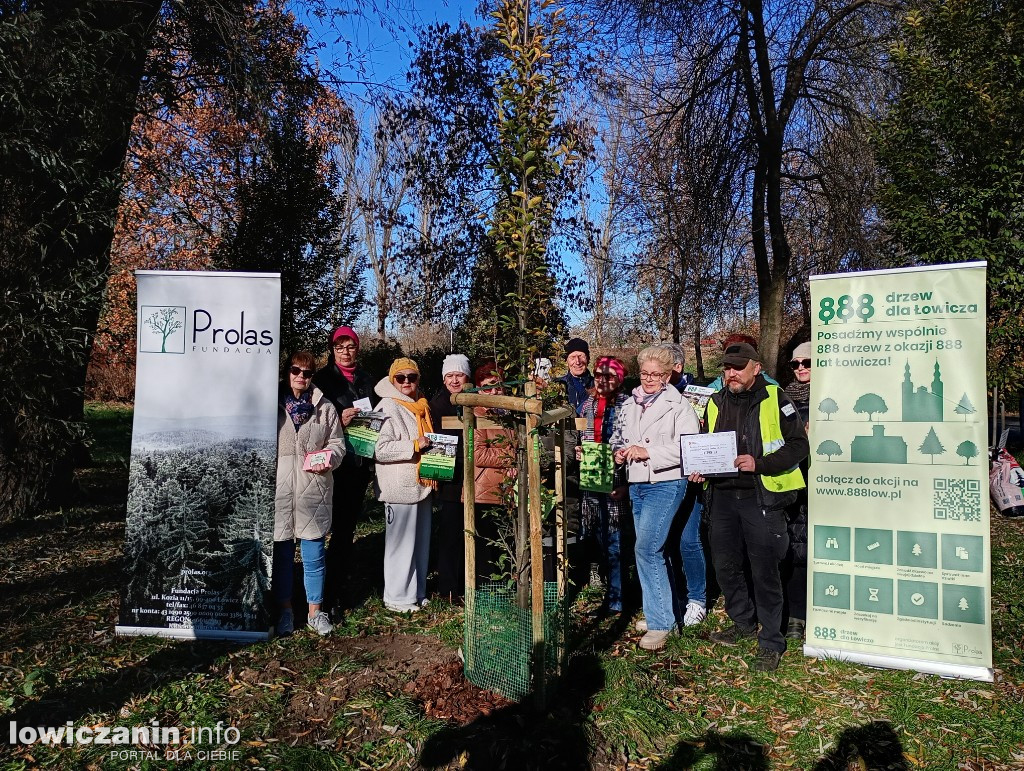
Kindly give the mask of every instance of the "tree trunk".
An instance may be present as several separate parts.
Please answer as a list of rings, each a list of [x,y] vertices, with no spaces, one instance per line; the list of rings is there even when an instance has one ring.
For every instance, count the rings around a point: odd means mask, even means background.
[[[695,355],[696,373],[697,379],[702,383],[705,379],[705,373],[701,346],[702,332],[700,322],[695,320],[693,338],[695,350]]]
[[[109,252],[120,194],[123,169],[139,87],[161,0],[100,0],[90,3],[41,3],[44,17],[35,29],[29,28],[32,17],[26,16],[26,39],[8,55],[23,59],[24,81],[3,86],[5,91],[18,91],[21,98],[39,97],[39,102],[21,105],[23,121],[33,137],[33,153],[56,156],[79,171],[71,187],[41,167],[20,169],[32,177],[17,199],[22,203],[29,199],[41,226],[32,236],[19,235],[21,267],[8,276],[12,287],[24,297],[38,294],[40,301],[32,317],[40,325],[52,325],[32,354],[34,378],[46,392],[20,404],[15,393],[0,403],[0,500],[6,502],[0,518],[20,516],[39,509],[48,490],[65,495],[72,490],[73,468],[82,458],[83,446],[72,438],[83,422],[85,373],[109,267]],[[95,71],[69,69],[51,76],[67,79],[66,101],[54,106],[46,90],[30,81],[45,82],[53,68],[61,69],[64,60],[81,68],[83,61],[95,64]],[[5,355],[5,366],[21,367],[13,340]],[[59,318],[47,319],[53,297],[62,297]],[[33,273],[38,281],[22,281],[26,273]]]

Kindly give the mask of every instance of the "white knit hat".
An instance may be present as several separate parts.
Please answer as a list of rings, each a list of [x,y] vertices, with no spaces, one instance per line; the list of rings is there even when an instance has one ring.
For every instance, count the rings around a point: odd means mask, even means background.
[[[444,359],[442,365],[442,377],[448,373],[457,372],[463,373],[468,377],[472,377],[468,357],[461,354],[449,354]]]
[[[810,359],[812,354],[812,348],[811,344],[809,341],[802,343],[795,348],[792,355],[791,360],[804,359]]]

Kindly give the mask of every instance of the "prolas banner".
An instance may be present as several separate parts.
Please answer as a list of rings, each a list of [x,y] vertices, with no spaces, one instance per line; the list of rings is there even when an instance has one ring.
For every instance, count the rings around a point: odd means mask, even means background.
[[[127,580],[116,632],[185,638],[266,639],[270,626],[263,599],[269,587],[274,515],[280,308],[279,274],[137,271],[138,296],[136,390],[126,527]]]
[[[987,454],[985,262],[812,277],[811,463],[808,481],[810,530],[806,654],[985,680],[992,680],[989,511]]]

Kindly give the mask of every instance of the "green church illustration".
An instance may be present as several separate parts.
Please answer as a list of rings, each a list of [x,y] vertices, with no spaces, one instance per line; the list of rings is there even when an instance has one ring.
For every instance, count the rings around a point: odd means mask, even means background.
[[[885,425],[873,425],[871,436],[855,436],[851,444],[850,462],[903,464],[907,464],[907,444],[901,436],[885,436]]]
[[[936,359],[934,367],[934,374],[930,391],[923,385],[918,387],[915,391],[911,376],[909,360],[906,364],[904,378],[902,385],[902,422],[943,422],[943,393],[944,387],[941,379],[939,363]]]

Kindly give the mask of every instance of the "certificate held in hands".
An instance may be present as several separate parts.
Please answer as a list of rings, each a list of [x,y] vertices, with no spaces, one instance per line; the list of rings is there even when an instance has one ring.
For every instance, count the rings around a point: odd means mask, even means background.
[[[680,448],[683,473],[687,476],[694,473],[707,477],[735,476],[739,473],[735,465],[737,454],[736,432],[731,431],[706,434],[689,434],[680,436]]]

